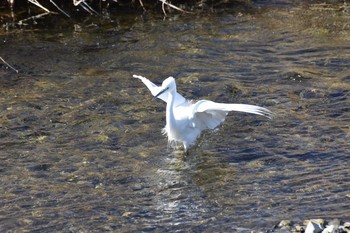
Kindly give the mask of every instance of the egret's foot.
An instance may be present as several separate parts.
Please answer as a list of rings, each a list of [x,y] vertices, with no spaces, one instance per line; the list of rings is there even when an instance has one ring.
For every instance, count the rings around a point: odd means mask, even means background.
[[[179,153],[174,151],[172,154],[175,155],[170,158],[170,164],[169,162],[170,167],[168,167],[172,170],[177,171],[181,171],[188,170],[189,168],[188,162],[186,161],[186,157],[183,156],[183,153]]]
[[[186,151],[182,148],[184,147],[180,147],[176,148],[175,154],[177,158],[185,159],[188,154],[188,151]]]

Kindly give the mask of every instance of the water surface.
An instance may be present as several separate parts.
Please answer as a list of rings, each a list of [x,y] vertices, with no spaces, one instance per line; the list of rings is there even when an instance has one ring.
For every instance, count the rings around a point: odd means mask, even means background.
[[[1,35],[0,55],[21,72],[18,76],[2,65],[0,71],[0,129],[1,189],[0,231],[54,232],[149,231],[247,232],[271,228],[282,219],[297,221],[312,218],[318,218],[350,220],[349,189],[350,183],[348,162],[350,151],[349,135],[350,105],[350,55],[349,14],[342,5],[310,4],[287,4],[255,4],[252,9],[226,11],[219,14],[170,16],[164,19],[162,15],[135,15],[94,24],[76,23],[66,29],[38,30],[5,33]],[[189,99],[209,99],[214,101],[253,104],[266,107],[276,114],[273,120],[242,113],[231,113],[219,129],[204,134],[186,158],[167,148],[167,141],[161,130],[165,123],[165,104],[159,101],[152,101],[152,96],[140,81],[132,78],[132,74],[140,74],[159,84],[168,76],[176,77],[179,92]]]

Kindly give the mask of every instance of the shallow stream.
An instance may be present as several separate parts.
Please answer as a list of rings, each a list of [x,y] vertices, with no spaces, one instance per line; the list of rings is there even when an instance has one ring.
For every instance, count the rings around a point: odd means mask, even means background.
[[[287,2],[276,4],[254,3],[252,9],[227,10],[221,13],[204,15],[178,14],[168,16],[148,14],[127,15],[99,22],[78,22],[61,28],[56,25],[53,29],[11,31],[1,34],[0,56],[20,71],[18,76],[4,65],[0,66],[0,184],[0,231],[56,232],[147,231],[246,232],[269,229],[283,219],[298,221],[313,218],[320,218],[350,220],[350,141],[350,14],[342,5],[312,4],[299,4]],[[269,108],[276,115],[272,121],[258,116],[240,113],[230,113],[220,129],[204,133],[185,158],[167,147],[167,138],[160,133],[165,124],[165,103],[155,100],[140,81],[132,78],[133,74],[142,75],[159,84],[168,76],[176,77],[179,92],[189,99],[209,99],[217,102],[253,104]]]

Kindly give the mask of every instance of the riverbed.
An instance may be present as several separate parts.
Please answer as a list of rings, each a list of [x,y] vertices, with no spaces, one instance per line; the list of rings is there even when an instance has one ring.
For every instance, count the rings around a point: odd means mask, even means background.
[[[258,2],[247,8],[227,10],[217,13],[193,14],[174,13],[165,16],[161,13],[121,15],[102,20],[91,19],[43,28],[22,27],[1,33],[0,55],[20,72],[17,74],[2,63],[0,67],[0,178],[1,184],[0,231],[53,232],[101,232],[105,231],[128,232],[246,232],[270,229],[282,219],[297,221],[313,218],[320,218],[350,220],[350,171],[348,161],[350,157],[350,68],[350,15],[343,5],[287,3],[263,4]],[[186,156],[168,147],[166,137],[160,133],[165,124],[165,102],[153,100],[149,91],[139,80],[132,78],[133,74],[142,75],[159,84],[170,75],[176,79],[179,93],[191,100],[207,99],[218,102],[252,104],[266,107],[275,114],[272,120],[259,116],[235,112],[228,115],[225,122],[216,130],[205,132]]]

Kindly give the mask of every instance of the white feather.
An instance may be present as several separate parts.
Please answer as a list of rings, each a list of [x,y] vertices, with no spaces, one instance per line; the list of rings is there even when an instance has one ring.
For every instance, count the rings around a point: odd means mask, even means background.
[[[153,96],[161,99],[167,103],[166,116],[166,125],[163,131],[167,134],[170,145],[177,145],[179,142],[183,144],[185,151],[192,145],[193,145],[204,129],[214,129],[224,121],[229,111],[234,111],[250,113],[264,116],[270,118],[272,117],[272,112],[265,108],[253,105],[243,104],[234,104],[218,103],[207,100],[201,100],[193,104],[192,102],[187,100],[176,91],[176,86],[175,79],[171,77],[167,78],[160,87],[156,85],[144,77],[137,75],[132,76],[141,80],[151,92]]]

